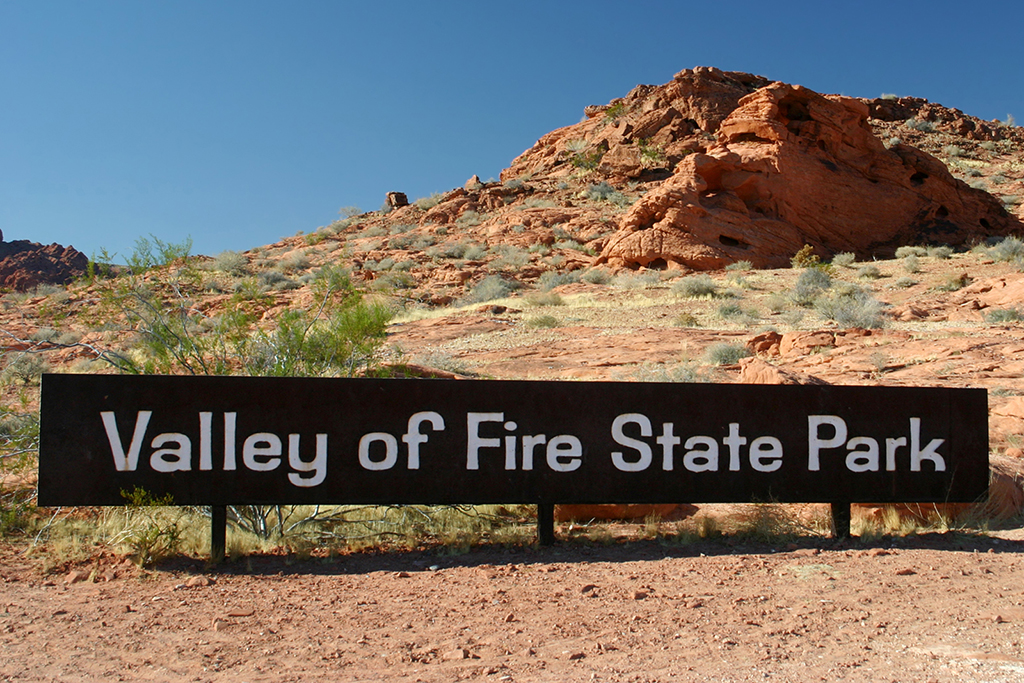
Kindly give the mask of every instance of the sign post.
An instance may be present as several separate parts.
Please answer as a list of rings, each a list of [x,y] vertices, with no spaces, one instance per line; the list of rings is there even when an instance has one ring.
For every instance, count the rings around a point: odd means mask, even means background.
[[[42,387],[39,505],[124,505],[123,492],[140,488],[158,498],[169,495],[175,504],[213,507],[214,556],[223,555],[224,506],[294,504],[536,504],[541,543],[553,541],[553,505],[559,503],[832,502],[836,534],[848,536],[850,503],[970,502],[986,496],[988,482],[987,401],[984,389],[571,382],[401,380],[85,375],[44,375]]]

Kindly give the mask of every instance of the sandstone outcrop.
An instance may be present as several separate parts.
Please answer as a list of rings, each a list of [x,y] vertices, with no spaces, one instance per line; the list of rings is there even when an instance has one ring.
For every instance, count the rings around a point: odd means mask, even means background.
[[[88,258],[81,252],[71,247],[65,247],[57,244],[43,245],[25,240],[18,240],[10,242],[0,242],[0,286],[18,291],[26,291],[43,284],[52,284],[63,285],[86,272]]]
[[[899,245],[926,243],[958,245],[991,235],[1003,235],[1024,228],[995,198],[954,178],[938,159],[900,142],[888,149],[872,132],[867,122],[869,107],[861,101],[838,96],[824,96],[799,86],[773,83],[739,99],[738,106],[720,123],[716,142],[683,158],[670,178],[635,203],[605,247],[597,262],[626,267],[714,269],[745,259],[757,267],[782,267],[806,243],[824,258],[840,252],[854,252],[859,258],[890,257]]]

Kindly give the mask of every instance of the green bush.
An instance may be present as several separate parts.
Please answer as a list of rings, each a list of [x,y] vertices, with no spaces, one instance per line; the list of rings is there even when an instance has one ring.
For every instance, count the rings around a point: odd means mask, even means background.
[[[831,263],[836,266],[849,268],[856,262],[856,256],[851,252],[842,252],[837,254],[832,258]]]
[[[579,282],[581,276],[579,271],[572,271],[561,273],[554,271],[546,271],[537,279],[537,287],[542,291],[548,291],[562,285],[569,284],[573,284]]]
[[[556,317],[549,315],[542,315],[533,317],[526,320],[526,325],[531,328],[538,329],[546,329],[558,327],[561,325],[561,321]]]
[[[801,306],[807,307],[812,306],[817,298],[832,286],[832,280],[828,273],[818,268],[807,268],[799,275],[794,287],[792,298],[794,302]]]
[[[740,260],[729,264],[725,266],[725,271],[748,271],[753,269],[753,265],[751,261],[747,260]]]
[[[988,254],[993,260],[1009,262],[1024,259],[1024,241],[1014,236],[1007,236],[988,250]]]
[[[985,320],[990,323],[998,324],[1012,322],[1019,322],[1024,319],[1024,312],[1019,308],[1012,308],[1008,309],[997,309],[989,311],[985,315]]]
[[[877,279],[882,277],[880,270],[876,266],[868,264],[870,265],[865,265],[858,269],[857,274],[858,277],[864,279]]]
[[[545,292],[532,292],[525,297],[526,302],[530,305],[539,307],[544,306],[562,306],[566,303],[558,293],[549,291]]]
[[[897,248],[895,254],[896,258],[902,259],[911,256],[923,257],[927,256],[927,250],[925,247],[917,246],[902,246]]]
[[[468,305],[478,303],[482,303],[506,297],[512,292],[512,286],[499,276],[493,275],[484,278],[465,295],[460,302],[464,305]]]
[[[823,317],[834,321],[843,328],[858,328],[873,329],[883,327],[885,322],[882,313],[882,304],[876,300],[868,293],[859,287],[848,285],[834,292],[820,296],[816,300],[814,306],[817,313]]]
[[[689,298],[714,298],[718,293],[718,288],[716,284],[710,276],[706,274],[698,274],[684,277],[674,283],[671,288],[672,293],[677,296]]]
[[[248,261],[247,257],[237,251],[227,250],[217,255],[209,265],[210,270],[218,271],[238,276],[246,274],[248,267]]]
[[[610,274],[605,270],[597,268],[592,268],[587,270],[580,276],[583,281],[591,284],[602,285],[608,284],[611,280]]]
[[[791,259],[791,266],[794,268],[809,268],[818,266],[821,263],[819,255],[815,254],[812,246],[806,243]]]
[[[714,365],[732,365],[737,363],[741,359],[750,356],[751,352],[743,345],[725,342],[713,344],[705,350],[705,358],[708,363]]]

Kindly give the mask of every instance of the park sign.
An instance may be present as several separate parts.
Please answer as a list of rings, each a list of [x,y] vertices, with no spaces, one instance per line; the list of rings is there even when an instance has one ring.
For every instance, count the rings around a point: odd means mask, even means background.
[[[79,375],[49,374],[42,379],[39,505],[125,505],[127,493],[140,489],[178,505],[305,504],[664,503],[691,502],[970,502],[986,496],[988,481],[987,398],[981,389],[693,384],[669,383]]]

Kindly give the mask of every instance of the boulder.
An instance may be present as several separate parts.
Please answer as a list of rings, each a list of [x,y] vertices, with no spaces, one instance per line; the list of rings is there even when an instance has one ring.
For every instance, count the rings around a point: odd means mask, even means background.
[[[696,270],[715,269],[744,259],[762,268],[784,267],[802,246],[809,243],[823,259],[840,252],[854,252],[859,259],[891,258],[899,245],[926,243],[958,245],[992,235],[1005,235],[1024,228],[995,198],[954,178],[939,160],[915,148],[898,143],[888,150],[867,125],[868,105],[842,96],[824,96],[803,87],[776,82],[743,97],[719,126],[716,144],[682,159],[668,180],[633,204],[597,260],[612,266],[664,268],[671,264]]]

